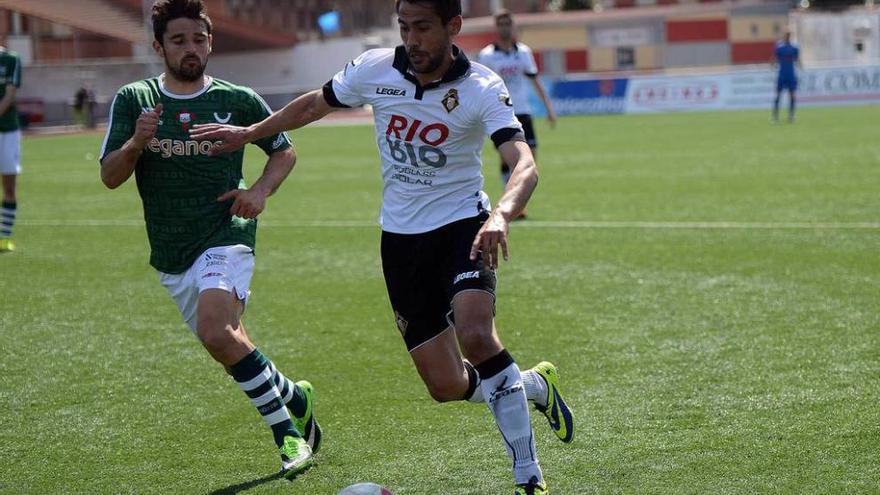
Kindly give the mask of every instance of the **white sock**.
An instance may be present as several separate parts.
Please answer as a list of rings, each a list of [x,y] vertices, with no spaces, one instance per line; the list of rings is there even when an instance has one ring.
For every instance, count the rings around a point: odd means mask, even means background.
[[[534,476],[541,482],[543,477],[537,458],[534,438],[529,419],[528,403],[519,369],[507,351],[503,351],[494,357],[479,365],[477,369],[482,379],[480,386],[485,397],[489,397],[488,406],[502,435],[509,456],[513,461],[513,471],[516,484],[528,483]]]
[[[464,366],[466,370],[469,382],[469,390],[466,392],[464,400],[474,403],[484,403],[485,401],[481,386],[481,380],[477,371],[469,361],[464,360]]]
[[[548,387],[546,381],[536,372],[530,369],[521,373],[522,378],[528,400],[533,402],[539,406],[546,407],[548,395]]]
[[[532,402],[543,407],[547,406],[548,388],[546,382],[539,374],[531,369],[521,372],[521,375],[527,399]],[[481,380],[477,376],[477,385],[472,394],[466,398],[469,402],[478,403],[486,402],[482,389],[479,385]],[[471,368],[475,374],[476,371]]]

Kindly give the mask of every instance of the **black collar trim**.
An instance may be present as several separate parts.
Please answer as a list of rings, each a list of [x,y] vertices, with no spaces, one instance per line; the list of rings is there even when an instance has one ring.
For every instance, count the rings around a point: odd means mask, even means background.
[[[395,55],[393,63],[393,67],[402,74],[404,78],[415,85],[416,89],[415,98],[419,100],[423,98],[424,91],[436,88],[443,84],[457,80],[465,76],[469,73],[471,65],[464,52],[454,45],[452,50],[454,58],[453,63],[441,79],[422,86],[418,79],[414,76],[410,70],[411,67],[405,46],[401,45],[395,48]]]
[[[497,43],[493,43],[493,44],[495,51],[507,54],[511,54],[516,52],[520,50],[518,42],[514,41],[512,47],[510,51],[508,51],[504,49],[499,45]]]

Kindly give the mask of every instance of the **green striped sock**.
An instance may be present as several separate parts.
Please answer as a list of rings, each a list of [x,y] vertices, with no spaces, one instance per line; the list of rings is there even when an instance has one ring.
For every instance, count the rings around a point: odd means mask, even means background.
[[[272,431],[276,444],[282,447],[284,437],[289,436],[299,437],[300,436],[294,427],[279,390],[275,383],[271,369],[271,362],[256,349],[252,353],[230,367],[230,373],[249,398]]]
[[[17,204],[14,202],[3,201],[0,210],[0,238],[5,237],[11,237],[16,215]]]
[[[279,391],[283,401],[293,414],[298,417],[302,417],[305,413],[307,405],[306,402],[306,396],[303,390],[295,385],[292,381],[287,378],[270,362],[269,366],[272,373],[274,382]]]

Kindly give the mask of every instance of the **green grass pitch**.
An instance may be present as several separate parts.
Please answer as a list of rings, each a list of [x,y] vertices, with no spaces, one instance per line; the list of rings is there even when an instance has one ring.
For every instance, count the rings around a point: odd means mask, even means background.
[[[540,416],[532,415],[540,458],[553,495],[648,493],[738,494],[879,493],[880,481],[880,155],[876,106],[803,110],[796,125],[769,125],[769,111],[561,119],[556,131],[539,122],[541,180],[525,221],[511,227],[511,260],[499,269],[498,323],[503,340],[523,368],[547,358],[559,366],[564,390],[578,416],[574,443],[559,444]],[[244,318],[257,344],[293,379],[311,379],[317,390],[317,414],[327,434],[315,468],[293,483],[271,477],[279,464],[269,431],[244,396],[190,335],[147,261],[147,245],[134,181],[113,192],[101,186],[96,159],[102,135],[28,138],[24,143],[16,253],[0,255],[0,494],[330,494],[355,481],[378,481],[401,495],[512,493],[509,463],[486,406],[433,403],[421,384],[398,335],[384,289],[375,224],[382,185],[371,127],[310,127],[293,134],[300,154],[297,168],[268,206],[259,232],[252,301]],[[487,146],[485,170],[489,195],[499,198],[497,159]],[[252,182],[264,164],[259,150],[248,153],[247,175]]]

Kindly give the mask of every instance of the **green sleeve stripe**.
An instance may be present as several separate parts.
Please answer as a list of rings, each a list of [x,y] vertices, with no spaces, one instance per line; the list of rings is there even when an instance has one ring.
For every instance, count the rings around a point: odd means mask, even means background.
[[[281,150],[286,149],[292,146],[292,141],[289,137],[286,132],[282,131],[281,133],[265,138],[264,139],[254,143],[263,150],[268,155]],[[266,113],[265,115],[256,115],[256,121],[262,120],[271,116],[274,112],[265,100],[258,93],[253,92],[256,101],[261,104]],[[283,145],[273,146],[281,140],[285,144]]]
[[[111,134],[113,130],[113,120],[114,112],[117,101],[119,98],[118,92],[111,105],[109,113],[109,119],[106,132],[105,137],[102,144],[100,156],[100,160],[103,160],[105,158],[107,151],[107,146],[110,139]]]

